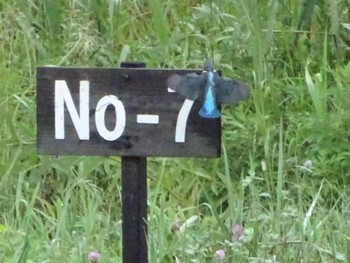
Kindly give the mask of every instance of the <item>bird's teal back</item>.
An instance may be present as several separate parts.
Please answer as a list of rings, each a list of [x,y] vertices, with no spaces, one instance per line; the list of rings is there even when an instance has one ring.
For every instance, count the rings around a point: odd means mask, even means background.
[[[220,112],[217,108],[216,104],[216,100],[213,93],[214,86],[215,84],[213,79],[214,77],[214,73],[210,71],[209,73],[208,71],[208,81],[207,86],[208,84],[207,92],[205,95],[205,99],[202,107],[199,112],[199,115],[205,118],[218,118],[221,116]]]

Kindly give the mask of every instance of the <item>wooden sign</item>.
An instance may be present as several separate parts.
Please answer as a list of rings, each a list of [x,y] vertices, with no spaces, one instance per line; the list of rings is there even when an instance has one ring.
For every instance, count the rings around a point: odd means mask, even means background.
[[[173,74],[186,74],[190,72],[201,72],[197,70],[172,70],[116,68],[71,68],[39,67],[37,71],[37,146],[39,154],[66,155],[156,156],[191,157],[219,157],[221,152],[221,119],[205,119],[198,115],[202,102],[188,100],[167,88],[167,78]]]

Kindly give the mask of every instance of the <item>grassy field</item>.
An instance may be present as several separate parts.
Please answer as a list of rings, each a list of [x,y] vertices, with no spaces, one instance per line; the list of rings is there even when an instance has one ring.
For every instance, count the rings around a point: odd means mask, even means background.
[[[267,262],[350,262],[350,145],[350,62],[350,30],[349,1],[317,0],[234,0],[210,1],[188,0],[93,0],[41,1],[2,0],[0,7],[0,263],[89,262],[88,255],[92,250],[101,253],[100,262],[121,262],[121,205],[120,158],[47,156],[38,156],[36,152],[36,67],[50,64],[62,66],[118,67],[121,61],[144,61],[150,67],[200,68],[205,57],[212,58],[224,76],[244,80],[251,88],[251,99],[234,107],[224,106],[222,119],[223,131],[222,140],[223,154],[220,159],[194,159],[148,158],[148,236],[149,262]],[[215,253],[222,248],[226,257]]]

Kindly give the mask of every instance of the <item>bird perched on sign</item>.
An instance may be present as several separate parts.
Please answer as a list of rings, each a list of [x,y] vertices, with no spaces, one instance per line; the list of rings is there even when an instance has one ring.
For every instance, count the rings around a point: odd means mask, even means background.
[[[203,72],[199,75],[195,73],[192,73],[184,75],[180,75],[176,74],[169,77],[168,82],[168,87],[190,100],[199,100],[203,101],[203,105],[199,112],[199,115],[204,118],[219,118],[221,115],[217,105],[220,104],[231,104],[249,98],[249,90],[247,86],[234,80],[226,78],[221,78],[215,70],[211,61],[210,60],[206,60],[203,65]]]

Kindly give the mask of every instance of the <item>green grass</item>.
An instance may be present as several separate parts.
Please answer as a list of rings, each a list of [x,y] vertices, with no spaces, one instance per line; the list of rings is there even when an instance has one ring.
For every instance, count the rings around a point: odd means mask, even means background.
[[[159,67],[165,64],[178,68],[200,67],[205,57],[211,57],[224,76],[245,80],[251,86],[251,98],[237,107],[223,107],[223,156],[219,159],[186,159],[148,158],[148,242],[150,262],[218,262],[214,251],[225,248],[226,258],[221,262],[350,262],[350,200],[349,196],[350,172],[349,136],[350,120],[349,6],[346,0],[304,1],[300,0],[262,1],[257,0],[189,1],[152,0],[146,1],[79,0],[73,1],[15,1],[3,0],[0,7],[0,262],[70,262],[88,262],[87,256],[90,251],[98,251],[103,255],[99,262],[121,262],[121,190],[119,157],[60,157],[38,156],[35,149],[36,131],[36,67],[51,64],[62,66],[117,67],[121,61],[145,61],[148,67]],[[237,224],[244,225],[245,233],[238,241],[232,239],[231,229]],[[302,166],[307,159],[313,161],[311,170]]]

